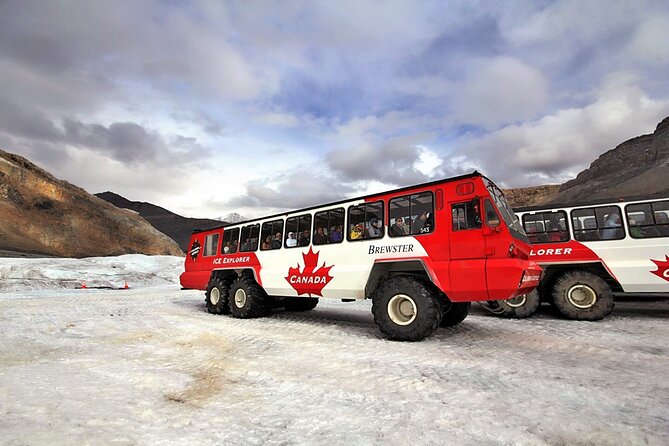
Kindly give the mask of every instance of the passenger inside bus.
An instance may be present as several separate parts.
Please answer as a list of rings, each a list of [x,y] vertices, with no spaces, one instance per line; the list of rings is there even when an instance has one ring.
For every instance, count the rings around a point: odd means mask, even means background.
[[[352,240],[356,240],[365,238],[364,237],[364,231],[363,224],[361,223],[356,224],[358,225],[352,225],[349,238]]]
[[[377,238],[382,236],[381,223],[376,217],[372,217],[369,222],[367,230],[367,238]]]
[[[300,233],[298,239],[298,246],[302,247],[307,246],[308,246],[310,242],[310,237],[309,232],[310,231],[306,230]]]
[[[297,246],[297,240],[295,237],[295,233],[293,232],[288,232],[286,242],[286,247],[293,247]]]
[[[341,242],[343,238],[342,231],[342,227],[340,226],[336,226],[331,229],[330,234],[330,242],[333,243],[337,243]]]
[[[603,240],[611,240],[621,238],[622,232],[621,221],[620,217],[617,213],[613,213],[607,217],[605,221],[604,229],[601,234]]]
[[[402,217],[396,217],[395,220],[394,224],[389,228],[389,232],[391,236],[399,236],[406,235],[406,233],[404,229],[404,222]]]
[[[314,233],[313,242],[316,245],[326,244],[328,239],[324,231],[324,227],[318,227]]]
[[[275,236],[271,243],[271,249],[280,249],[281,245],[281,240],[282,236],[281,232],[277,232],[275,235]]]

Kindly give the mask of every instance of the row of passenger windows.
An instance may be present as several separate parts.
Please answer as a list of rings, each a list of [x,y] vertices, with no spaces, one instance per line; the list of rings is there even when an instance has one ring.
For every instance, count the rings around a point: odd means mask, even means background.
[[[275,250],[283,247],[288,248],[341,243],[345,237],[349,241],[376,239],[384,237],[387,231],[390,237],[397,237],[430,233],[434,230],[434,201],[432,191],[392,198],[389,202],[388,208],[390,225],[387,229],[384,224],[384,201],[366,203],[349,207],[347,213],[343,207],[319,212],[290,217],[285,220],[281,219],[224,230],[221,253],[226,254],[241,252],[252,252],[258,250]],[[206,237],[203,256],[216,256],[220,234],[211,234]]]
[[[625,233],[622,223],[621,209],[616,205],[578,209],[571,211],[572,226],[575,240],[580,241],[616,240],[625,238]],[[662,237],[669,237],[669,201],[660,201],[626,205],[625,210],[625,216],[627,220],[631,237],[636,239]],[[536,243],[565,242],[570,239],[569,230],[567,226],[567,215],[565,211],[557,211],[531,214],[525,214],[522,219],[523,226],[531,242]]]

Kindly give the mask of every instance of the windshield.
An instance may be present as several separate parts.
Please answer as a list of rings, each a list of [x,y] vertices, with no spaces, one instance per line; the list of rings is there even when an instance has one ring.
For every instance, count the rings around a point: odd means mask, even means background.
[[[501,190],[491,181],[484,177],[482,179],[502,217],[511,233],[514,237],[529,244],[529,240],[519,220],[506,200]]]

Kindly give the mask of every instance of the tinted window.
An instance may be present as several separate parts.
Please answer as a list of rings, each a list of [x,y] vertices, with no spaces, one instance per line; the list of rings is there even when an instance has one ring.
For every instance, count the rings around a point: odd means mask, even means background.
[[[380,238],[384,236],[383,213],[383,202],[379,201],[374,203],[367,203],[356,206],[351,206],[348,211],[348,227],[347,240],[356,240]]]
[[[452,225],[454,231],[473,229],[477,229],[481,227],[479,203],[478,199],[466,202],[452,205]]]
[[[282,244],[283,234],[283,227],[284,223],[283,220],[278,220],[274,221],[263,223],[260,236],[261,240],[260,247],[261,250],[267,250],[280,249]]]
[[[205,239],[205,243],[203,255],[206,256],[212,256],[216,255],[217,251],[219,238],[219,234],[217,233],[215,234],[207,235]]]
[[[299,246],[308,246],[310,242],[311,226],[312,218],[311,213],[299,216],[291,217],[286,220],[286,236],[284,244],[287,248]]]
[[[314,224],[313,245],[319,245],[333,243],[340,243],[343,239],[344,215],[344,209],[342,208],[332,210],[319,212],[314,215]]]
[[[496,227],[500,225],[500,221],[499,217],[495,208],[489,199],[485,199],[485,208],[486,224],[490,227]]]
[[[242,227],[241,231],[240,252],[249,252],[256,251],[258,248],[260,225],[258,224],[251,225]]]
[[[225,254],[231,253],[236,253],[238,249],[239,232],[240,232],[239,228],[234,228],[230,229],[224,229],[223,240],[222,253]]]
[[[625,234],[622,225],[620,210],[617,206],[608,206],[604,207],[579,209],[571,212],[572,223],[574,230],[574,238],[579,241],[615,240],[624,238]]]
[[[647,238],[664,237],[669,236],[669,201],[658,202],[628,205],[626,208],[626,216],[630,230],[630,235],[634,238]]]
[[[434,230],[434,204],[432,192],[421,193],[398,197],[391,199],[389,203],[389,236],[394,237],[408,235],[415,235],[429,233]]]
[[[547,212],[531,214],[525,214],[523,217],[523,226],[531,243],[539,243],[564,242],[569,240],[569,232],[567,226],[567,216],[565,211],[557,211],[555,212]]]

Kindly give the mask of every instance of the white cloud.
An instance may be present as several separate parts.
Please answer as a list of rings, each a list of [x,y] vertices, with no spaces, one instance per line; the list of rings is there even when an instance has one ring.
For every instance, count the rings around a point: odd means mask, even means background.
[[[493,180],[510,187],[534,185],[542,183],[559,183],[569,179],[586,167],[601,154],[626,140],[644,133],[652,133],[658,122],[669,114],[669,100],[654,100],[634,84],[624,83],[630,79],[614,77],[596,92],[596,100],[583,108],[563,109],[537,120],[509,126],[464,142],[458,154],[463,157],[462,163],[475,164],[477,160],[483,170],[489,174]],[[453,169],[451,160],[444,170]]]
[[[627,49],[629,57],[647,64],[660,66],[669,64],[669,40],[668,36],[669,30],[669,15],[664,14],[651,17],[641,23]]]
[[[543,76],[539,71],[516,59],[505,57],[500,57],[489,60],[481,60],[470,69],[467,77],[458,90],[453,111],[456,118],[462,123],[490,128],[494,128],[501,124],[512,123],[535,117],[545,106],[547,98],[547,84]]]

